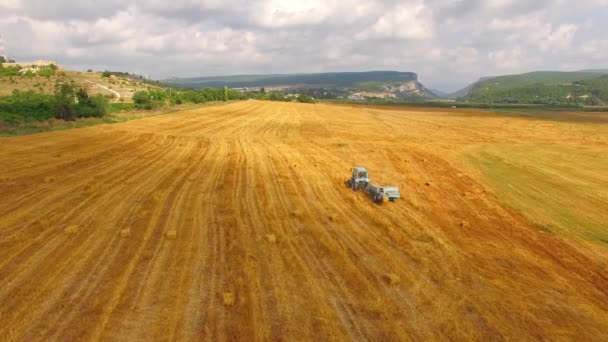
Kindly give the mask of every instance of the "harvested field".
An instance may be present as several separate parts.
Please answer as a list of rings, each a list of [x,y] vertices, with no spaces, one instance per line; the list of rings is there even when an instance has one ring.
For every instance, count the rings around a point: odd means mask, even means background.
[[[248,101],[115,124],[0,139],[0,340],[275,340],[587,340],[608,340],[608,155],[608,126],[604,121],[552,120],[490,114],[472,110],[375,108]],[[344,185],[351,166],[366,165],[374,182],[400,186],[402,198],[394,203],[374,204],[361,192],[354,192]]]

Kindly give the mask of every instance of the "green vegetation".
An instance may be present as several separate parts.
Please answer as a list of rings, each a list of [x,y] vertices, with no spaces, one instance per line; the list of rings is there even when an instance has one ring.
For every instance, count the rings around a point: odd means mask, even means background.
[[[588,210],[591,208],[597,208],[608,202],[608,150],[581,146],[524,144],[515,146],[511,144],[496,144],[483,146],[471,154],[471,160],[486,176],[500,201],[516,209],[536,222],[541,230],[548,233],[561,233],[574,234],[589,240],[599,242],[608,241],[608,232],[605,225],[608,220],[608,212]]]
[[[28,69],[23,74],[22,72],[23,68],[18,65],[4,66],[0,63],[0,78],[7,77],[20,76],[22,75],[26,77],[33,77],[37,75],[43,77],[50,77],[55,75],[58,68],[56,65],[52,64],[48,66],[42,67],[35,71]]]
[[[135,110],[136,108],[134,103],[125,103],[121,102],[119,103],[113,103],[109,104],[109,111],[113,113],[118,112],[122,112]]]
[[[102,72],[102,77],[104,77],[109,78],[112,74],[111,72],[106,70],[107,71]]]
[[[164,105],[164,98],[155,94],[157,91],[138,91],[133,95],[132,99],[134,103],[135,108],[139,109],[143,109],[150,110],[154,108],[160,107]]]
[[[75,87],[73,84],[58,84],[55,90],[54,94],[46,94],[29,91],[22,92],[15,90],[11,96],[0,97],[0,121],[11,124],[16,124],[25,122],[40,121],[48,120],[52,118],[67,120],[73,120],[77,118],[98,117],[102,117],[107,114],[108,106],[108,102],[106,98],[100,95],[90,97],[83,89]]]
[[[379,81],[368,81],[364,82],[359,82],[354,85],[355,88],[362,91],[382,91],[384,86],[388,83],[380,81]]]
[[[568,106],[591,105],[605,105],[608,101],[608,76],[601,73],[585,72],[535,72],[526,74],[496,77],[481,81],[473,86],[470,93],[464,99],[472,102],[487,103],[540,104],[547,105]]]
[[[54,117],[56,104],[55,101],[54,96],[46,94],[31,92],[33,91],[23,92],[16,91],[10,96],[0,98],[0,120],[9,123],[16,123],[24,121],[38,121],[47,120]]]
[[[6,66],[6,67],[1,64],[0,65],[0,78],[7,77],[17,76],[20,75],[21,67],[17,65],[13,66]]]
[[[3,63],[15,63],[15,61],[14,60],[1,55],[0,56],[0,64]]]
[[[223,101],[244,99],[245,97],[242,93],[225,88],[207,88],[200,90],[186,90],[164,89],[141,91],[136,92],[133,96],[133,99],[135,108],[149,110],[163,106],[167,103],[174,105],[178,104],[193,103],[197,104],[215,101]]]
[[[56,74],[57,66],[53,64],[51,64],[51,65],[43,67],[38,70],[38,75],[42,77],[47,77],[47,78],[55,75]]]
[[[297,97],[297,101],[303,103],[313,103],[317,102],[311,97],[306,95],[300,95]]]

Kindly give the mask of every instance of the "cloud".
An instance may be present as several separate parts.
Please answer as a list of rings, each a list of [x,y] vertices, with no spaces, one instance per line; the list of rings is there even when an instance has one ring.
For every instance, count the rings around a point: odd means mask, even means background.
[[[484,76],[508,72],[530,71],[536,69],[562,69],[575,66],[583,68],[606,67],[608,44],[604,37],[608,27],[605,15],[608,10],[608,0],[580,0],[575,3],[563,0],[361,0],[333,2],[317,0],[294,2],[271,0],[248,1],[190,0],[105,0],[58,0],[51,3],[44,0],[3,0],[0,4],[0,28],[9,56],[19,60],[50,58],[69,68],[122,70],[143,73],[156,78],[244,73],[279,73],[389,69],[417,72],[426,85],[452,90]]]
[[[395,6],[387,9],[375,22],[372,26],[357,35],[357,39],[363,39],[386,38],[416,40],[431,39],[434,34],[434,24],[432,12],[422,1],[407,1]]]
[[[526,51],[522,48],[516,45],[516,47],[498,50],[489,52],[488,55],[489,60],[493,62],[496,67],[500,70],[511,69],[517,69],[523,67],[528,57]]]
[[[567,49],[571,47],[574,36],[579,28],[577,25],[569,24],[565,24],[563,25],[559,25],[556,29],[549,32],[543,37],[539,37],[539,45],[542,50],[550,50],[556,52]]]
[[[598,40],[591,40],[583,43],[580,50],[581,54],[587,58],[594,60],[600,60],[605,61],[608,57],[608,39]]]

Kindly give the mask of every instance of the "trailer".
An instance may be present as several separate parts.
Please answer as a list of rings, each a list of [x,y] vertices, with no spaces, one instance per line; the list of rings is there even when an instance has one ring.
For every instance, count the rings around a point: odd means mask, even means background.
[[[366,191],[370,196],[374,202],[378,203],[382,203],[386,200],[393,202],[400,197],[400,192],[398,187],[394,186],[380,186],[369,183],[366,188]]]

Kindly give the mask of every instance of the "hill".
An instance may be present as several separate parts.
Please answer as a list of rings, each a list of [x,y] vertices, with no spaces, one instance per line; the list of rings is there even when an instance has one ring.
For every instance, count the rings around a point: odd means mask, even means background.
[[[412,72],[384,71],[372,71],[368,72],[346,72],[328,73],[294,74],[246,75],[182,78],[174,78],[161,81],[174,87],[191,88],[220,87],[225,86],[246,91],[263,88],[267,91],[301,92],[318,97],[336,98],[341,97],[354,99],[373,98],[396,98],[400,99],[413,98],[431,98],[436,96],[420,83],[416,74]]]
[[[494,77],[481,80],[468,87],[470,89],[466,95],[462,95],[467,89],[467,87],[457,94],[467,100],[478,102],[505,103],[523,103],[563,105],[589,105],[602,104],[608,101],[605,78],[607,73],[600,70],[586,70],[588,71],[564,72],[544,71]]]
[[[0,64],[0,97],[12,94],[14,90],[24,91],[28,90],[45,93],[52,93],[57,83],[72,83],[84,89],[91,95],[103,94],[113,97],[113,101],[130,102],[134,93],[141,90],[151,90],[161,88],[155,82],[147,80],[139,76],[124,73],[102,72],[85,72],[66,70],[51,64],[44,66],[37,66],[25,63]]]

